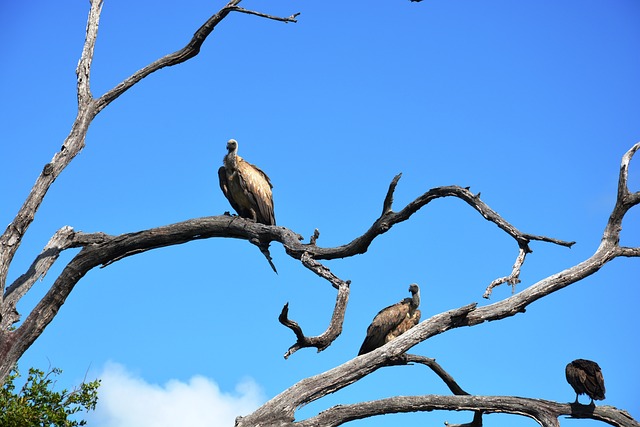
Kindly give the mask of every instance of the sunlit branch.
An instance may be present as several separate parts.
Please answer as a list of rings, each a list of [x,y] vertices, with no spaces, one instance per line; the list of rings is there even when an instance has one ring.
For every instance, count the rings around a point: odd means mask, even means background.
[[[494,287],[498,286],[504,283],[509,283],[512,287],[512,292],[515,292],[515,287],[520,281],[519,277],[521,270],[521,268],[524,263],[527,251],[521,247],[513,267],[511,274],[505,277],[499,278],[492,281],[485,291],[482,298],[488,299],[490,296]]]
[[[297,342],[289,348],[283,357],[286,359],[301,348],[316,347],[319,352],[327,348],[341,333],[350,291],[350,280],[343,281],[336,276],[325,266],[311,258],[308,254],[304,254],[301,259],[302,264],[319,276],[330,282],[338,291],[336,302],[329,326],[323,334],[315,337],[306,337],[298,323],[288,318],[288,302],[283,308],[279,318],[280,323],[289,328],[293,331],[297,338]]]
[[[335,427],[350,421],[386,414],[441,410],[454,411],[472,411],[490,413],[504,413],[525,416],[531,418],[544,427],[559,427],[558,417],[569,416],[577,418],[587,418],[603,422],[618,427],[636,427],[640,425],[625,412],[610,406],[591,406],[566,404],[545,400],[506,396],[477,396],[457,395],[451,396],[429,395],[421,396],[400,396],[353,404],[335,406],[322,412],[316,416],[296,423],[299,427],[315,427],[320,426]]]

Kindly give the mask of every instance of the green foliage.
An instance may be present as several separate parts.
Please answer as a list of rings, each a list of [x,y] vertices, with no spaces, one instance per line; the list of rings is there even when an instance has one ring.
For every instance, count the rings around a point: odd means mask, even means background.
[[[21,376],[16,366],[11,373],[0,390],[0,427],[73,427],[85,425],[86,421],[82,420],[78,421],[68,419],[72,415],[83,410],[89,411],[94,409],[97,402],[97,390],[100,384],[99,380],[87,383],[82,383],[80,387],[71,391],[63,390],[59,392],[54,391],[55,381],[51,378],[61,374],[62,370],[53,367],[46,375],[43,371],[30,367],[28,377],[23,387],[17,393],[14,381]]]

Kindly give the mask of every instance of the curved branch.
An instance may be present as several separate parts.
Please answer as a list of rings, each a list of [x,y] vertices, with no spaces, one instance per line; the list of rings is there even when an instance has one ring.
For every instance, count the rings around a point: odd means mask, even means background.
[[[239,420],[238,427],[258,424],[275,416],[283,420],[293,420],[295,409],[308,403],[348,386],[381,367],[389,364],[390,360],[401,356],[418,343],[452,328],[475,325],[488,321],[498,320],[524,312],[527,306],[543,297],[583,279],[596,272],[604,265],[624,252],[626,256],[635,256],[635,251],[623,250],[618,246],[620,227],[624,215],[640,198],[630,194],[626,188],[626,171],[632,156],[640,147],[640,143],[634,146],[623,158],[620,177],[618,197],[612,214],[607,224],[601,245],[590,258],[572,267],[544,279],[517,294],[506,299],[480,308],[471,305],[437,315],[422,322],[400,336],[370,353],[360,356],[330,370],[299,382],[266,403],[252,414]],[[465,396],[452,396],[459,399]],[[404,209],[409,209],[411,203]]]
[[[512,270],[511,274],[505,277],[499,278],[492,281],[485,291],[482,298],[489,299],[490,296],[494,287],[498,286],[504,283],[509,283],[512,287],[512,293],[514,293],[516,285],[522,281],[519,278],[521,268],[524,263],[526,256],[526,251],[520,247],[518,255],[514,264]]]
[[[459,186],[442,186],[431,189],[408,204],[401,210],[397,212],[392,211],[390,203],[393,199],[393,192],[401,175],[397,175],[390,185],[383,207],[384,212],[364,234],[356,238],[347,244],[333,248],[323,248],[301,244],[284,247],[290,255],[298,259],[305,252],[309,252],[316,259],[331,259],[344,258],[359,254],[365,253],[370,245],[376,237],[387,232],[396,224],[406,221],[416,212],[434,200],[446,197],[455,197],[465,202],[477,211],[487,220],[495,224],[518,242],[518,245],[528,253],[530,252],[529,243],[534,240],[548,242],[567,247],[571,247],[576,242],[572,242],[524,233],[508,222],[493,210],[476,195],[470,192],[468,188],[463,188]]]
[[[400,396],[348,405],[339,405],[322,412],[316,416],[294,424],[301,427],[315,427],[320,426],[335,427],[350,421],[384,414],[442,410],[465,411],[481,411],[487,413],[503,413],[526,416],[533,419],[544,427],[559,427],[558,417],[565,415],[580,418],[588,418],[604,422],[617,427],[636,427],[640,426],[629,414],[610,406],[588,406],[559,403],[545,400],[505,396],[453,396],[425,395],[423,396]]]
[[[326,331],[321,335],[314,337],[306,337],[298,323],[292,320],[288,319],[288,303],[285,304],[279,317],[280,323],[289,328],[292,329],[297,338],[297,342],[289,348],[283,357],[286,359],[301,348],[316,347],[319,353],[325,349],[341,334],[349,296],[350,292],[350,280],[343,281],[336,276],[325,266],[311,258],[308,254],[304,254],[301,260],[303,265],[321,277],[329,281],[334,288],[338,289],[338,293],[334,310],[330,323]]]
[[[205,41],[219,23],[231,12],[238,12],[256,15],[264,18],[286,22],[297,22],[295,18],[300,14],[298,13],[294,14],[289,17],[283,18],[247,10],[237,6],[243,0],[232,0],[215,14],[208,19],[194,34],[191,40],[181,49],[165,56],[157,60],[136,72],[112,89],[96,100],[97,104],[97,111],[100,111],[141,80],[153,73],[163,68],[180,64],[194,57],[199,53],[202,46]]]
[[[435,198],[451,196],[461,198],[517,240],[521,249],[526,252],[528,248],[528,237],[506,221],[466,189],[455,186],[433,188],[397,213],[391,212],[382,216],[365,234],[346,245],[334,248],[322,248],[315,245],[300,243],[299,234],[280,226],[268,226],[236,217],[222,216],[197,219],[139,232],[113,236],[100,233],[90,234],[76,233],[69,238],[68,247],[83,247],[82,251],[68,264],[46,295],[17,330],[13,332],[22,337],[18,342],[4,338],[6,342],[11,342],[10,348],[0,348],[0,353],[11,351],[21,355],[31,344],[53,318],[77,282],[91,269],[99,265],[106,265],[122,258],[156,248],[183,243],[193,240],[214,237],[228,237],[263,242],[277,241],[283,244],[288,254],[301,260],[305,255],[312,259],[328,259],[349,256],[365,251],[371,241],[390,228],[392,224],[406,220],[415,212]],[[595,273],[605,264],[617,256],[636,256],[640,252],[631,248],[623,250],[618,245],[623,215],[640,199],[626,190],[626,170],[633,154],[640,147],[638,143],[624,156],[621,173],[619,197],[604,234],[602,244],[591,258],[573,267],[544,279],[510,298],[469,312],[448,324],[447,328],[464,325],[468,326],[509,317],[524,311],[526,306],[547,295]],[[429,331],[430,322],[423,322],[389,344],[400,349],[394,356],[402,354],[415,344],[445,330]],[[332,380],[336,389],[346,386],[357,379],[341,381]],[[8,313],[16,308],[11,306],[3,306],[3,312]],[[379,368],[384,362],[379,360],[373,370]],[[561,242],[566,246],[571,246],[572,242]]]
[[[295,18],[298,14],[285,18],[278,18],[273,16],[238,8],[239,0],[232,0],[218,12],[208,19],[196,32],[188,44],[183,48],[157,60],[133,74],[96,100],[92,97],[90,87],[90,76],[92,60],[98,31],[98,27],[103,0],[91,0],[91,7],[87,21],[86,36],[81,57],[76,70],[77,80],[78,113],[71,130],[64,142],[60,151],[55,154],[51,162],[45,166],[24,203],[13,220],[0,238],[0,304],[4,293],[8,269],[26,231],[33,221],[36,213],[51,185],[60,174],[84,147],[86,135],[91,122],[100,111],[141,80],[154,72],[166,67],[179,64],[197,55],[203,43],[219,23],[232,11],[254,14],[263,17],[288,22],[296,22]],[[0,373],[0,378],[5,377]]]

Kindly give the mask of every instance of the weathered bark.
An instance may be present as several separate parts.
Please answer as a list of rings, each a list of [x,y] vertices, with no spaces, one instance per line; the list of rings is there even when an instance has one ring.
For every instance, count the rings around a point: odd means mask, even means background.
[[[522,415],[531,418],[544,427],[556,427],[560,425],[558,418],[565,415],[577,418],[587,418],[597,420],[618,427],[636,427],[640,426],[628,413],[609,406],[593,406],[569,404],[564,404],[545,400],[506,396],[471,396],[457,395],[453,396],[426,395],[422,396],[400,396],[384,399],[348,405],[339,405],[322,412],[316,416],[300,422],[289,424],[301,427],[333,427],[341,425],[349,421],[366,418],[373,416],[395,413],[441,410],[468,411],[481,411],[485,413],[504,413]],[[284,426],[288,424],[272,424]]]
[[[94,238],[100,239],[101,233],[85,236],[90,240],[80,244],[82,237],[73,232],[69,226],[59,230],[29,270],[9,288],[5,290],[9,266],[50,187],[58,176],[84,147],[87,132],[92,121],[100,111],[141,80],[160,69],[182,63],[198,54],[203,43],[219,23],[231,12],[246,13],[285,22],[295,22],[296,14],[283,18],[243,9],[238,6],[241,0],[232,0],[204,23],[196,32],[188,44],[180,50],[159,59],[131,75],[99,98],[93,98],[90,86],[91,67],[103,2],[99,0],[92,0],[87,22],[86,35],[81,57],[76,70],[77,84],[78,114],[61,148],[44,167],[21,208],[0,238],[0,383],[2,383],[21,355],[41,333],[55,315],[75,284],[92,266],[92,251],[83,251],[68,265],[47,294],[31,313],[25,322],[15,332],[9,329],[19,318],[14,304],[30,287],[37,278],[44,275],[61,251],[70,247],[77,247],[95,243]]]
[[[286,353],[285,358],[304,347],[326,348],[340,335],[349,296],[349,283],[332,274],[320,261],[354,256],[366,252],[375,238],[391,230],[394,225],[409,219],[419,210],[438,198],[454,197],[462,200],[516,241],[519,250],[511,272],[489,284],[484,296],[489,297],[493,288],[504,283],[516,286],[532,241],[541,241],[571,247],[572,242],[522,232],[499,215],[467,188],[448,186],[432,188],[397,212],[393,211],[393,195],[401,175],[392,180],[383,203],[381,216],[360,236],[341,246],[324,248],[317,245],[318,231],[306,245],[297,233],[282,226],[268,226],[228,215],[200,218],[117,236],[100,233],[83,233],[66,226],[57,231],[26,272],[7,287],[8,268],[50,186],[83,148],[89,126],[98,113],[125,92],[147,76],[165,67],[176,65],[196,56],[209,35],[230,12],[239,12],[284,22],[294,22],[297,14],[283,18],[239,8],[240,0],[232,0],[204,23],[186,46],[147,65],[98,98],[92,96],[90,84],[91,66],[102,5],[102,0],[92,0],[88,19],[85,43],[77,70],[78,115],[61,148],[44,167],[23,205],[0,238],[0,383],[11,368],[53,319],[79,280],[90,270],[150,250],[200,239],[220,237],[243,239],[265,250],[272,241],[282,244],[287,254],[327,281],[338,291],[334,310],[327,331],[316,337],[305,336],[300,325],[288,318],[287,305],[281,315],[281,322],[295,333],[297,341]],[[483,413],[501,412],[529,416],[544,426],[556,426],[560,415],[595,419],[619,426],[638,426],[637,422],[623,412],[607,406],[588,407],[515,397],[487,396],[470,396],[433,360],[405,354],[416,344],[451,329],[502,319],[524,312],[528,305],[556,291],[588,277],[615,257],[640,257],[640,248],[619,246],[623,218],[630,208],[640,203],[640,192],[633,193],[627,188],[628,166],[640,144],[635,144],[622,159],[616,204],[605,228],[600,246],[592,256],[577,265],[550,276],[506,299],[480,308],[474,303],[433,316],[386,345],[325,372],[305,379],[279,394],[253,413],[237,420],[237,426],[340,425],[349,421],[387,413],[440,410],[466,410],[475,412],[473,425],[479,425]],[[422,363],[432,368],[449,387],[454,396],[407,396],[333,407],[304,421],[294,422],[295,409],[350,385],[380,368],[407,364]],[[55,280],[48,292],[15,330],[10,329],[21,319],[15,306],[38,279],[46,274],[62,252],[72,248],[81,248]]]
[[[473,304],[436,315],[422,322],[399,337],[371,352],[353,359],[328,371],[302,380],[269,401],[253,413],[236,421],[238,427],[258,425],[267,426],[288,425],[293,422],[295,410],[300,407],[350,385],[401,356],[415,345],[445,331],[462,326],[472,326],[488,321],[499,320],[524,312],[528,305],[549,294],[579,281],[598,271],[606,263],[619,256],[640,256],[640,248],[622,248],[618,245],[623,217],[630,208],[640,202],[640,192],[632,193],[627,189],[627,180],[629,163],[634,154],[640,147],[638,142],[623,157],[621,166],[617,200],[604,232],[601,244],[591,257],[575,266],[541,280],[528,288],[504,300],[479,308]],[[543,425],[557,425],[553,418],[546,416],[542,419],[534,417]],[[342,420],[336,418],[331,425],[339,425],[351,419],[352,414],[345,414]],[[495,412],[496,406],[477,407],[467,409]],[[638,425],[632,420],[621,425]],[[310,423],[306,425],[326,425],[324,421],[317,424]],[[522,414],[521,409],[510,413]]]

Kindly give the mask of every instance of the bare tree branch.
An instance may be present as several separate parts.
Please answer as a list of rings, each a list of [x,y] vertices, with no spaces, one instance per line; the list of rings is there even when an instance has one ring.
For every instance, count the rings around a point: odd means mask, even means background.
[[[501,285],[499,284],[507,283],[512,286],[512,293],[515,292],[515,286],[522,281],[519,278],[521,268],[524,263],[526,255],[526,250],[521,247],[513,267],[511,274],[505,277],[499,278],[490,283],[482,297],[488,299],[490,296],[494,287]]]
[[[393,196],[401,175],[394,177],[386,194],[381,215],[366,232],[349,243],[335,248],[323,248],[316,245],[318,230],[307,245],[300,242],[300,235],[284,227],[268,226],[236,217],[222,216],[194,219],[148,230],[114,236],[101,233],[75,233],[71,227],[64,227],[55,234],[25,273],[6,288],[8,268],[51,184],[83,148],[89,126],[99,112],[141,80],[158,70],[185,62],[198,54],[204,42],[222,20],[232,11],[283,22],[296,22],[297,13],[285,18],[239,8],[240,0],[231,0],[198,29],[186,46],[147,65],[98,98],[92,97],[90,81],[92,63],[103,0],[91,0],[82,54],[76,70],[77,82],[78,114],[60,150],[43,169],[26,200],[0,239],[0,382],[13,365],[53,319],[75,286],[86,273],[97,266],[106,266],[123,258],[157,248],[206,238],[219,237],[244,239],[258,246],[275,271],[268,248],[272,241],[281,243],[289,256],[300,260],[304,266],[329,282],[338,292],[330,324],[324,333],[315,337],[306,337],[298,323],[288,319],[288,303],[283,309],[279,320],[296,334],[297,341],[285,355],[285,359],[300,348],[315,347],[322,352],[341,334],[349,293],[349,281],[342,281],[317,260],[343,258],[365,253],[374,239],[410,217],[433,200],[445,197],[458,197],[514,239],[518,245],[519,252],[510,275],[492,281],[484,294],[487,298],[493,288],[503,283],[517,284],[531,241],[541,241],[571,248],[573,242],[521,232],[466,188],[448,186],[431,189],[397,212],[392,211]],[[293,425],[295,409],[348,386],[384,366],[414,362],[429,366],[449,387],[456,396],[406,396],[332,407],[314,417],[294,423],[301,426],[336,426],[352,420],[389,413],[440,410],[469,410],[475,412],[473,425],[480,425],[483,413],[503,412],[529,416],[543,426],[558,426],[558,417],[562,415],[600,420],[616,426],[639,426],[629,415],[614,408],[563,404],[536,399],[494,396],[469,396],[435,360],[405,353],[413,346],[447,330],[506,318],[525,311],[527,306],[541,298],[593,274],[617,256],[640,257],[640,248],[619,247],[623,219],[627,211],[640,202],[640,194],[628,190],[628,167],[633,156],[640,147],[639,142],[622,157],[616,203],[604,231],[601,244],[591,257],[579,264],[542,280],[502,301],[479,308],[474,303],[433,316],[384,346],[318,375],[302,380],[266,403],[252,414],[237,420],[237,426],[274,425]],[[62,252],[73,247],[80,249],[55,280],[48,292],[15,330],[9,328],[20,319],[15,306],[38,279],[46,274]]]
[[[460,387],[455,380],[441,365],[436,362],[436,359],[430,358],[423,356],[410,354],[406,354],[405,359],[407,363],[417,363],[422,364],[428,367],[437,375],[441,378],[454,395],[460,395],[470,395]]]
[[[9,267],[26,231],[34,220],[35,215],[52,183],[84,147],[87,131],[92,121],[100,111],[141,80],[155,71],[184,62],[198,54],[202,45],[217,25],[232,11],[247,12],[236,7],[242,0],[232,0],[217,13],[212,16],[198,29],[189,43],[182,49],[159,59],[140,70],[97,99],[92,97],[90,83],[91,67],[103,2],[99,0],[92,0],[87,22],[85,42],[76,71],[77,83],[78,114],[60,150],[44,168],[19,211],[0,238],[0,323],[2,327],[0,331],[0,380],[1,383],[20,356],[53,318],[75,284],[87,271],[80,267],[81,272],[73,272],[78,266],[72,261],[45,296],[31,313],[23,325],[15,331],[9,331],[6,327],[19,319],[15,309],[16,300],[4,301],[8,294],[5,290]],[[31,278],[38,270],[49,269],[46,263],[55,261],[61,247],[41,254],[32,266],[35,270],[28,274]],[[16,284],[11,290],[15,298],[20,296],[15,289],[26,289],[31,286],[27,280]],[[127,256],[148,250],[144,248],[133,248],[118,256]],[[267,244],[259,247],[275,271],[275,266],[271,262]],[[90,257],[95,251],[83,250],[81,258],[86,261],[87,251]],[[295,22],[295,16],[276,20]],[[104,264],[118,260],[116,256],[105,260]],[[271,19],[277,18],[253,12],[253,14]],[[93,268],[91,262],[79,264]],[[54,293],[62,289],[60,294]],[[71,237],[78,237],[77,233]]]
[[[242,0],[231,0],[221,9],[207,20],[195,33],[189,43],[181,49],[173,53],[167,55],[157,60],[136,72],[112,89],[96,100],[97,107],[97,111],[101,110],[117,98],[134,85],[149,75],[165,67],[173,66],[184,62],[196,56],[199,52],[204,42],[213,31],[218,24],[231,12],[238,12],[251,14],[274,20],[285,22],[298,22],[294,19],[300,14],[298,13],[294,14],[286,18],[280,18],[273,16],[240,8],[238,5]]]
[[[259,12],[248,10],[237,6],[230,8],[234,11],[254,15],[265,18],[269,19],[283,22],[287,23],[292,22],[297,22],[296,17],[300,15],[300,13],[296,13],[284,18],[266,14]]]
[[[70,239],[73,235],[73,231],[71,227],[64,227],[57,231],[44,248],[40,255],[36,258],[26,273],[17,278],[12,285],[7,288],[4,303],[1,308],[0,315],[0,328],[5,329],[17,322],[19,319],[19,315],[15,307],[20,298],[25,295],[36,281],[44,277],[50,268],[58,258],[61,252],[69,247]]]
[[[297,342],[289,348],[283,357],[286,359],[298,350],[302,348],[311,347],[316,347],[319,352],[325,349],[341,334],[349,296],[349,290],[350,280],[343,281],[333,274],[327,267],[312,259],[308,254],[304,254],[301,260],[304,265],[319,276],[329,281],[338,291],[334,310],[328,329],[322,334],[315,337],[306,337],[298,323],[292,320],[288,319],[288,302],[283,308],[279,318],[280,323],[293,330],[297,338]]]
[[[294,409],[348,386],[381,367],[389,365],[391,360],[402,355],[416,344],[452,328],[475,325],[489,321],[499,320],[524,312],[527,306],[541,298],[593,274],[608,262],[625,252],[625,256],[635,256],[633,251],[621,251],[618,245],[619,241],[620,225],[625,214],[640,198],[632,196],[626,188],[627,178],[626,172],[632,156],[640,147],[640,143],[631,148],[623,158],[620,176],[618,196],[613,212],[606,226],[601,245],[590,258],[572,267],[548,277],[532,285],[528,288],[502,301],[478,308],[474,304],[434,316],[422,322],[400,336],[372,352],[357,357],[321,374],[302,380],[269,401],[253,413],[237,420],[237,427],[261,424],[274,417],[283,425],[294,420]],[[535,414],[534,418],[542,425],[557,425],[557,414],[576,414],[572,412],[556,412],[549,414],[543,411]],[[475,401],[485,403],[466,407],[471,410],[497,412],[496,402]],[[631,417],[620,420],[603,416],[602,421],[615,423],[612,425],[638,425]],[[454,399],[479,399],[475,396],[450,396]],[[354,419],[350,413],[340,423]],[[522,414],[530,416],[533,409],[529,408]],[[464,405],[457,401],[456,408],[463,409]],[[510,225],[506,224],[503,229],[509,229]],[[318,425],[340,425],[319,423]],[[497,221],[504,221],[498,217]],[[533,400],[527,400],[532,404]],[[519,236],[518,232],[513,234]]]
[[[18,213],[0,238],[0,303],[5,288],[8,269],[24,235],[31,223],[50,186],[73,159],[84,148],[86,135],[90,124],[99,112],[138,82],[154,72],[166,67],[179,64],[197,55],[203,43],[219,23],[232,11],[249,13],[243,9],[239,10],[238,5],[242,0],[232,0],[203,24],[196,32],[188,44],[181,49],[157,60],[133,74],[96,100],[92,97],[90,87],[90,75],[94,49],[97,37],[99,20],[103,4],[102,0],[92,0],[87,23],[86,36],[81,57],[76,71],[77,77],[78,114],[70,132],[63,144],[61,149],[45,167]],[[256,15],[288,22],[295,22],[295,14],[288,18],[278,18],[256,12],[250,12]],[[0,372],[0,378],[5,377]]]
[[[544,427],[559,427],[558,417],[566,415],[578,418],[587,418],[597,420],[618,427],[636,427],[640,426],[629,414],[610,406],[593,406],[565,404],[545,400],[506,396],[475,396],[457,395],[451,396],[429,395],[421,396],[401,396],[347,405],[337,405],[313,417],[294,423],[298,427],[335,427],[350,421],[386,414],[422,411],[447,410],[462,411],[483,411],[487,413],[505,413],[526,416],[534,420]]]
[[[192,240],[215,237],[229,237],[262,242],[279,241],[291,257],[302,259],[305,253],[315,260],[352,256],[365,250],[374,238],[390,229],[391,225],[408,219],[412,214],[435,198],[451,196],[461,198],[527,248],[528,241],[524,234],[511,225],[465,188],[451,186],[432,189],[409,204],[399,212],[391,212],[379,218],[366,233],[348,244],[334,248],[322,248],[315,245],[300,243],[299,234],[280,226],[267,226],[236,217],[223,216],[197,219],[144,231],[114,236],[98,233],[92,234],[76,233],[69,237],[68,247],[83,247],[54,283],[48,293],[16,331],[11,332],[22,338],[18,342],[5,338],[0,349],[9,354],[8,342],[14,357],[21,355],[31,344],[53,318],[77,282],[91,269],[99,265],[105,265],[128,256],[161,247],[184,243]],[[627,211],[640,199],[627,191],[619,191],[619,197],[604,234],[602,244],[591,258],[571,268],[547,278],[507,299],[476,310],[461,320],[468,326],[488,321],[505,318],[524,311],[527,305],[553,292],[591,275],[616,256],[636,256],[640,251],[630,248],[621,251],[618,245],[622,219]],[[626,189],[626,171],[633,154],[640,145],[636,144],[624,157],[619,188]],[[393,342],[403,342],[425,323],[424,322]],[[403,352],[420,341],[429,338],[427,334],[405,348]],[[5,306],[2,313],[12,313],[16,307]],[[567,247],[573,242],[561,242]]]
[[[386,197],[385,197],[383,205],[382,213],[381,215],[383,216],[392,212],[393,198],[394,193],[397,185],[403,173],[399,173],[399,174],[395,176],[389,186]]]

